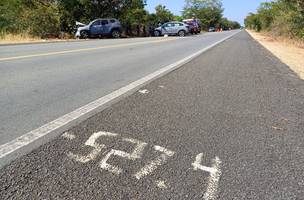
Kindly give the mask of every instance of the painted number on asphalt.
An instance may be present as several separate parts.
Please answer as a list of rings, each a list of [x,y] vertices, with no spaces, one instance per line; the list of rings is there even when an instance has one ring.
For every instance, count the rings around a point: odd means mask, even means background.
[[[100,160],[99,164],[100,168],[109,172],[115,175],[120,175],[124,170],[119,166],[115,166],[109,163],[109,159],[114,156],[133,161],[141,159],[145,148],[148,144],[139,140],[134,139],[130,138],[121,138],[122,141],[129,143],[133,148],[133,152],[127,152],[115,149],[113,149],[106,151],[107,146],[104,144],[97,143],[97,139],[104,138],[115,138],[119,137],[119,134],[107,132],[98,132],[91,135],[89,139],[85,142],[84,146],[88,147],[92,150],[86,155],[81,155],[70,152],[67,154],[69,158],[81,163],[86,163],[90,161],[94,160],[105,151],[107,152],[104,157]],[[196,171],[201,170],[209,173],[208,185],[206,190],[203,195],[203,200],[213,200],[217,198],[217,194],[218,186],[221,175],[221,171],[220,166],[222,161],[217,157],[212,160],[212,165],[213,166],[209,167],[202,165],[203,153],[199,153],[192,164],[193,170]],[[164,147],[156,145],[152,149],[159,154],[156,158],[150,161],[142,168],[137,171],[133,176],[138,180],[142,179],[152,173],[160,166],[166,163],[170,157],[174,156],[175,152]],[[66,133],[61,136],[67,139],[72,140],[76,138],[76,136]],[[158,181],[157,183],[158,187],[163,188],[167,188],[164,181]]]

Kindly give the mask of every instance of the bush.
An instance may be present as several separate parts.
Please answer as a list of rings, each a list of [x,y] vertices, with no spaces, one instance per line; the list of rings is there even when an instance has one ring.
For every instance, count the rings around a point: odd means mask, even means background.
[[[41,6],[37,7],[28,14],[26,18],[26,21],[29,33],[34,36],[38,36],[43,38],[50,37],[58,37],[58,36],[60,32],[60,16],[58,10],[55,6],[51,5],[46,5],[48,6]]]
[[[0,34],[4,35],[8,33],[13,34],[29,34],[35,37],[38,36],[38,37],[57,36],[60,30],[60,17],[58,9],[56,4],[51,1],[45,0],[38,1],[36,0],[1,0],[0,7]]]
[[[271,32],[276,35],[281,35],[290,37],[295,38],[304,38],[304,4],[302,0],[280,0],[267,3],[262,3],[258,10],[257,14],[250,13],[245,20],[245,24],[246,28],[253,29],[257,31],[261,31],[262,30]]]
[[[22,14],[22,10],[21,1],[19,0],[1,0],[0,3],[0,34],[4,34],[8,32],[11,33],[16,34],[20,32],[24,29],[23,23],[19,21],[20,17],[21,12]]]

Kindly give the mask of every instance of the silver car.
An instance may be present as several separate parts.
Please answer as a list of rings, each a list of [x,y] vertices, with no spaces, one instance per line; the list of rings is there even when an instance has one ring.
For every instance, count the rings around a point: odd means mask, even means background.
[[[154,36],[159,37],[157,36],[168,35],[177,35],[181,37],[182,37],[186,36],[189,32],[189,26],[186,24],[182,22],[168,22],[159,27],[154,30]]]

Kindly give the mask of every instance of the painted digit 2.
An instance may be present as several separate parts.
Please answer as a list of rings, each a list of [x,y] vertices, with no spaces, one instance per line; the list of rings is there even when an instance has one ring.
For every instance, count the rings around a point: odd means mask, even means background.
[[[96,158],[102,150],[106,148],[107,147],[103,144],[99,144],[95,141],[99,138],[102,137],[115,137],[118,135],[114,133],[104,132],[96,132],[98,133],[94,133],[85,143],[85,147],[86,146],[93,148],[91,152],[88,155],[84,156],[75,154],[71,152],[68,153],[68,157],[78,162],[85,163],[96,159]]]
[[[138,140],[132,139],[123,138],[123,141],[129,142],[135,144],[136,144],[136,146],[132,153],[128,153],[123,151],[113,149],[102,159],[100,163],[100,167],[105,170],[112,172],[114,174],[119,175],[122,171],[122,169],[118,167],[111,165],[107,163],[108,159],[113,155],[113,156],[117,156],[131,160],[135,160],[141,158],[143,151],[147,143],[142,142]]]

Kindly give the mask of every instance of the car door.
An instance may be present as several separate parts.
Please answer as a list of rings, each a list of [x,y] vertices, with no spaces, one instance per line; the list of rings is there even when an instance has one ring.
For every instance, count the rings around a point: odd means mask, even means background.
[[[172,34],[177,34],[179,31],[181,27],[180,28],[180,23],[174,23],[174,25],[172,27]]]
[[[100,35],[102,30],[100,29],[102,28],[101,25],[101,20],[97,20],[95,21],[91,24],[90,31],[91,35]]]
[[[102,30],[102,34],[109,34],[111,30],[109,29],[111,29],[111,25],[108,20],[101,20]]]
[[[162,26],[162,30],[163,34],[171,34],[172,32],[172,25],[174,24],[170,23],[167,23]]]

